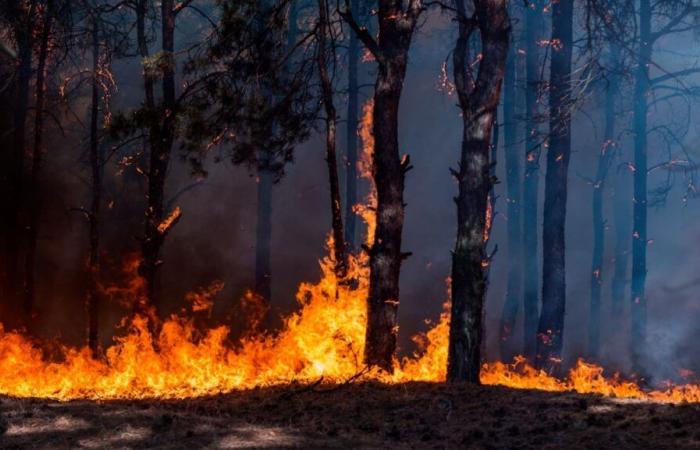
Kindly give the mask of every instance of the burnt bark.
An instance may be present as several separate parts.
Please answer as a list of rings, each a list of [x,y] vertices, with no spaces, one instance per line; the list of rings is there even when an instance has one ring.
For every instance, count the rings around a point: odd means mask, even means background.
[[[505,1],[474,1],[475,14],[472,19],[467,18],[463,0],[455,0],[459,24],[459,34],[453,55],[454,77],[463,119],[463,137],[459,167],[453,174],[457,179],[460,190],[456,199],[458,221],[456,242],[452,257],[452,294],[447,376],[448,382],[465,381],[478,384],[481,361],[481,348],[483,336],[483,310],[486,293],[488,260],[486,249],[488,238],[487,219],[488,199],[492,184],[490,157],[491,135],[498,105],[509,45],[510,24]],[[469,38],[475,27],[479,28],[481,42],[481,53],[484,57],[480,62],[476,79],[472,81],[468,51]]]
[[[539,282],[540,278],[538,248],[538,209],[541,147],[539,125],[539,94],[541,81],[540,52],[538,41],[544,27],[542,0],[531,1],[525,13],[526,59],[525,122],[526,127],[525,140],[525,158],[523,180],[522,232],[523,240],[522,266],[523,274],[523,355],[533,362],[535,356],[536,338],[539,314]]]
[[[335,261],[335,273],[338,279],[344,279],[347,272],[345,235],[344,237],[336,148],[337,115],[333,97],[333,87],[328,68],[328,53],[330,53],[331,62],[335,60],[334,48],[327,48],[327,39],[331,36],[332,30],[328,15],[328,8],[326,0],[319,0],[318,49],[317,62],[321,83],[322,101],[325,109],[326,143],[326,159],[329,178],[331,212],[333,236],[333,253]]]
[[[393,361],[396,348],[398,328],[397,317],[399,301],[399,276],[402,259],[407,256],[401,249],[404,209],[403,195],[405,174],[409,167],[409,156],[400,157],[398,141],[398,110],[413,32],[422,8],[420,0],[410,0],[406,6],[390,0],[379,0],[377,13],[379,32],[377,41],[364,29],[359,26],[352,15],[347,10],[341,14],[377,60],[378,68],[374,94],[373,127],[374,142],[373,161],[373,176],[377,192],[376,228],[373,244],[369,249],[370,273],[366,335],[364,358],[366,364],[393,372]]]
[[[543,266],[542,311],[540,316],[535,363],[538,367],[550,370],[558,370],[562,349],[566,301],[565,242],[565,230],[568,175],[568,169],[571,147],[571,81],[573,2],[555,2],[552,7],[552,41],[558,44],[552,46],[549,93],[550,128],[543,216]]]
[[[39,218],[41,210],[40,177],[43,159],[44,115],[46,87],[47,65],[50,51],[49,44],[53,19],[52,2],[49,1],[46,6],[41,33],[39,39],[39,50],[37,64],[34,128],[31,171],[27,195],[28,202],[27,207],[27,214],[25,264],[25,275],[23,295],[23,313],[26,318],[30,318],[34,315],[35,284],[34,280]],[[31,320],[27,323],[28,327],[32,322]]]

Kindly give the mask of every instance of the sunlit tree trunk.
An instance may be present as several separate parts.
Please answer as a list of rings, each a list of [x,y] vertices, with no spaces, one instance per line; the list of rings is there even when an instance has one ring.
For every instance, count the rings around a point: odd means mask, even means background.
[[[45,8],[42,30],[39,39],[39,51],[37,65],[35,104],[34,137],[30,180],[27,196],[28,201],[27,208],[28,214],[26,234],[27,238],[25,257],[25,276],[23,298],[23,308],[25,317],[31,318],[34,313],[35,282],[34,280],[39,218],[41,210],[40,175],[43,159],[44,117],[46,86],[47,66],[50,50],[50,38],[53,19],[52,2],[48,2]],[[31,325],[31,319],[26,325]]]
[[[530,361],[534,361],[539,311],[539,282],[540,278],[538,250],[538,215],[541,139],[539,128],[539,109],[538,102],[541,80],[540,54],[538,39],[542,34],[544,26],[542,1],[536,0],[529,3],[525,16],[526,61],[525,122],[526,127],[525,140],[525,165],[523,179],[523,201],[522,214],[523,252],[522,256],[523,284],[523,340],[524,344],[523,353]]]
[[[632,258],[631,303],[631,318],[630,353],[633,369],[640,373],[644,371],[643,353],[646,347],[646,302],[645,289],[646,271],[647,229],[647,117],[648,110],[647,97],[650,88],[649,73],[652,51],[651,21],[652,9],[650,0],[640,0],[639,7],[639,43],[637,67],[635,73],[634,100],[634,164],[633,187],[634,191],[633,214]]]
[[[565,231],[568,176],[568,169],[571,147],[571,67],[573,44],[572,34],[573,14],[573,1],[553,2],[552,9],[552,35],[551,58],[549,94],[550,128],[543,216],[543,269],[542,308],[538,329],[536,361],[537,366],[549,369],[555,369],[559,367],[562,349],[566,300],[565,243]]]
[[[454,77],[463,119],[463,137],[459,168],[452,173],[458,181],[459,191],[456,201],[458,218],[456,243],[452,258],[452,294],[447,377],[449,381],[464,381],[478,384],[481,361],[481,348],[483,336],[483,310],[486,293],[488,260],[486,250],[488,235],[487,213],[492,182],[490,158],[491,135],[498,105],[509,45],[510,25],[505,1],[474,1],[476,23],[468,22],[464,0],[455,0],[459,25],[459,34],[453,55]],[[480,32],[482,58],[473,88],[468,50],[469,38],[476,25]]]

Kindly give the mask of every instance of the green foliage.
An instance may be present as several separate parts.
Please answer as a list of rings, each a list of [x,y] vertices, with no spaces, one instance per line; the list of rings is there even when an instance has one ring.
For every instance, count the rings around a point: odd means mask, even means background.
[[[194,170],[201,170],[201,161],[212,148],[223,147],[228,158],[235,164],[244,164],[254,170],[273,171],[278,179],[283,175],[285,165],[292,161],[294,146],[308,138],[319,105],[311,88],[313,72],[313,49],[304,43],[304,37],[290,36],[288,23],[289,5],[284,1],[225,0],[220,3],[222,14],[218,30],[205,55],[190,61],[186,69],[189,74],[197,74],[196,86],[186,108],[188,119],[186,145]]]

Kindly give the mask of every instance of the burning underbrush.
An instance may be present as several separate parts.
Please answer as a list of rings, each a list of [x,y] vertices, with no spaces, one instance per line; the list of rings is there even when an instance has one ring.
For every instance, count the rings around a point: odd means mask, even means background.
[[[352,381],[372,381],[390,384],[413,382],[441,382],[445,380],[448,343],[449,317],[447,303],[437,323],[428,332],[413,338],[419,349],[415,354],[395,361],[393,374],[365,367],[362,362],[364,344],[369,273],[367,254],[348,255],[348,282],[335,279],[333,255],[320,260],[321,277],[317,283],[301,283],[297,293],[298,311],[285,319],[281,331],[275,334],[249,333],[236,342],[230,342],[231,328],[220,326],[201,332],[195,326],[196,313],[211,310],[213,298],[224,286],[218,281],[185,297],[192,313],[188,317],[172,316],[153,328],[154,317],[137,316],[129,322],[124,334],[98,358],[93,357],[89,348],[60,347],[57,357],[47,358],[41,346],[19,333],[4,330],[0,323],[0,394],[17,397],[35,397],[61,400],[82,399],[180,399],[215,395],[238,390],[286,385],[291,383],[334,384]],[[563,381],[532,367],[521,357],[510,364],[499,362],[484,364],[481,371],[482,384],[557,392],[572,391],[657,402],[700,402],[700,385],[669,385],[660,390],[648,391],[633,382],[621,380],[617,375],[606,379],[601,367],[580,361]],[[374,235],[374,208],[376,201],[371,174],[372,131],[372,101],[364,105],[359,134],[364,146],[358,166],[360,175],[369,181],[369,193],[363,205],[356,205],[356,211],[367,224],[366,243],[371,246]],[[139,263],[138,258],[127,258],[125,282],[118,286],[103,287],[104,295],[127,304],[143,301],[143,281],[137,274]],[[255,297],[248,293],[242,302],[244,311],[255,310]]]
[[[92,399],[190,398],[259,387],[299,383],[343,383],[349,380],[376,381],[391,384],[415,381],[440,382],[445,380],[449,316],[445,311],[431,330],[415,339],[421,349],[413,355],[396,361],[394,374],[366,369],[362,363],[365,329],[365,302],[367,291],[367,266],[363,256],[350,256],[350,275],[357,283],[336,283],[331,257],[321,261],[322,277],[318,283],[301,283],[297,295],[299,311],[285,319],[283,329],[275,335],[253,335],[232,344],[228,338],[230,330],[223,326],[198,333],[192,319],[173,316],[162,323],[158,337],[152,336],[146,319],[138,317],[131,322],[125,335],[117,338],[100,359],[93,358],[88,348],[61,347],[60,357],[48,361],[39,345],[16,332],[0,331],[0,394],[18,397],[39,397],[63,400]],[[580,361],[564,381],[535,369],[520,357],[511,364],[497,362],[484,364],[480,378],[484,384],[550,391],[572,391],[658,402],[700,402],[700,385],[669,386],[661,390],[647,391],[634,383],[614,377],[606,378],[601,367]]]

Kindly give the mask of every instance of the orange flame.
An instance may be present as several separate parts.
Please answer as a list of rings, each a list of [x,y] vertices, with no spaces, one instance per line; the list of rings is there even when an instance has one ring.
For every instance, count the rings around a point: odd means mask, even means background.
[[[296,296],[300,310],[285,319],[282,329],[277,335],[245,335],[234,347],[228,343],[229,327],[219,326],[198,334],[191,319],[173,316],[163,322],[159,336],[150,335],[147,319],[139,316],[133,319],[125,336],[117,338],[101,359],[93,358],[88,348],[61,347],[60,358],[48,361],[37,344],[19,333],[7,331],[0,324],[0,394],[22,397],[39,397],[63,400],[94,399],[188,398],[262,386],[285,384],[293,381],[310,383],[320,379],[332,383],[356,378],[391,383],[414,381],[440,382],[445,380],[449,331],[449,302],[445,303],[440,319],[429,331],[413,338],[421,350],[396,362],[394,374],[365,368],[362,362],[365,338],[366,306],[369,274],[367,254],[361,253],[348,258],[348,278],[357,280],[356,287],[337,281],[331,256],[320,260],[321,279],[315,283],[301,283]],[[530,366],[521,356],[511,364],[498,362],[484,364],[481,373],[481,383],[521,389],[539,389],[549,391],[572,391],[658,402],[700,402],[700,385],[669,386],[666,390],[646,391],[633,382],[621,380],[618,375],[605,379],[602,367],[579,361],[566,380],[560,380]],[[371,181],[372,133],[372,101],[364,105],[362,124],[359,131],[363,144],[362,158],[358,164],[361,175]],[[124,274],[134,273],[134,280],[123,289],[103,288],[110,297],[132,297],[132,301],[142,295],[142,282],[136,274],[138,259],[129,257]],[[211,300],[224,286],[216,281],[209,288],[194,292],[187,297],[194,311],[211,308]],[[366,206],[357,208],[368,226],[366,242],[373,242],[375,193],[372,185]],[[257,303],[252,293],[247,293],[241,304],[255,310]]]

